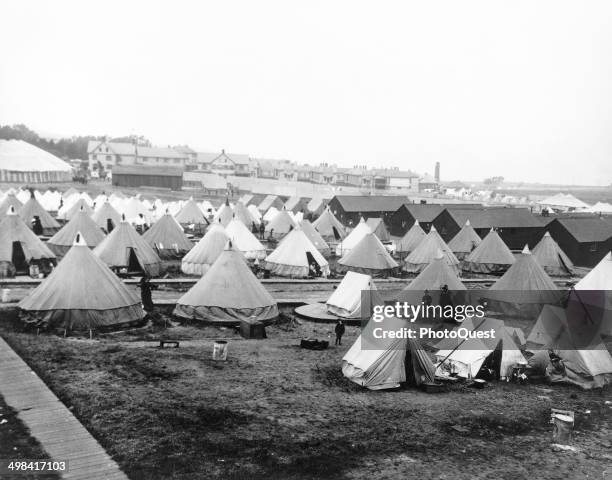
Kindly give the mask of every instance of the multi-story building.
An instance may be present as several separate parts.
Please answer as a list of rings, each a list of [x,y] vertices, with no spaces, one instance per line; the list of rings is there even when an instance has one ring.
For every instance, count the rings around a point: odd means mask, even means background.
[[[214,173],[223,176],[231,175],[238,176],[256,176],[256,163],[246,154],[227,153],[223,149],[221,153],[199,152],[196,155],[196,162],[198,170]]]
[[[89,141],[88,146],[88,161],[90,171],[98,170],[100,164],[105,171],[112,171],[114,166],[121,165],[125,166],[134,165],[161,166],[168,166],[185,168],[192,163],[189,155],[178,151],[172,148],[156,147],[145,146],[134,143],[112,142],[104,140],[100,141]]]

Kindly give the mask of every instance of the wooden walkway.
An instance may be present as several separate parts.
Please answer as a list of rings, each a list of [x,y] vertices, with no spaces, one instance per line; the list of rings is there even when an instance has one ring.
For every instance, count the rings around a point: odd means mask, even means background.
[[[65,479],[110,480],[128,480],[127,476],[123,473],[115,462],[92,436],[56,396],[49,389],[44,383],[0,336],[0,392],[7,404],[17,412],[17,416],[29,429],[31,434],[41,445],[53,461],[67,461],[69,471],[61,475]]]

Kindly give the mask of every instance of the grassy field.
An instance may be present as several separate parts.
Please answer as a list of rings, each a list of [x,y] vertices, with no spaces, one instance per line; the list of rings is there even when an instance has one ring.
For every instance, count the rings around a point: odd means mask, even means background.
[[[494,478],[601,479],[612,462],[612,408],[604,402],[612,399],[611,390],[586,392],[570,387],[495,383],[480,391],[461,386],[442,394],[428,394],[412,389],[372,392],[347,381],[340,373],[341,358],[358,334],[358,327],[349,327],[343,346],[320,352],[299,349],[299,339],[309,336],[330,338],[332,326],[307,323],[269,327],[267,340],[242,340],[233,330],[178,325],[165,331],[145,330],[110,334],[91,340],[19,333],[7,323],[0,324],[0,332],[70,408],[133,479],[283,479]],[[552,427],[549,423],[551,406],[576,411],[575,442],[577,453],[554,452],[550,447]],[[220,338],[229,340],[228,362],[211,361],[213,340]],[[181,347],[160,350],[152,340],[161,337],[182,339]]]

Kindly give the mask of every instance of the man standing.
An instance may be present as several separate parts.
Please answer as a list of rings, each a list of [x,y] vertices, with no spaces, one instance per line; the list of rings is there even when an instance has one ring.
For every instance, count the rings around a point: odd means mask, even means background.
[[[341,345],[341,339],[343,335],[345,332],[345,327],[342,321],[343,320],[338,320],[338,321],[335,327],[335,332],[336,336],[335,345]]]

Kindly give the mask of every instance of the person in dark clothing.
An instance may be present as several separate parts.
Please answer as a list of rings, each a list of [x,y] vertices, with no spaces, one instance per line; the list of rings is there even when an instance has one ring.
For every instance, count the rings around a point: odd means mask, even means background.
[[[141,301],[143,305],[144,310],[149,313],[154,311],[154,305],[152,299],[152,290],[158,288],[150,283],[150,278],[146,275],[141,278],[139,283],[139,287],[141,290]]]
[[[34,216],[33,220],[32,221],[32,229],[35,234],[35,235],[39,236],[43,235],[43,227],[39,216]]]
[[[252,226],[251,230],[253,234],[257,234],[258,233],[258,229],[256,224],[255,221],[252,221]]]
[[[427,306],[431,305],[433,300],[429,290],[426,289],[422,298],[422,303],[426,306]]]
[[[441,290],[440,295],[440,306],[444,308],[444,307],[449,305],[452,306],[453,304],[450,292],[447,285],[444,285]]]
[[[106,224],[107,235],[108,234],[109,234],[113,231],[114,227],[114,223],[113,223],[112,219],[108,218]]]
[[[342,320],[338,320],[338,321],[335,327],[335,333],[336,337],[335,341],[335,345],[341,345],[341,339],[343,335],[345,332],[345,326]]]
[[[265,226],[263,221],[262,221],[259,228],[260,239],[263,240],[265,237]]]

